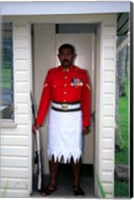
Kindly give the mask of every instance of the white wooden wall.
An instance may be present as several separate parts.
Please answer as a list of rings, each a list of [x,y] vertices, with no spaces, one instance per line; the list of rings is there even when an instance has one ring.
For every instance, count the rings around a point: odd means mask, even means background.
[[[29,197],[31,190],[31,171],[32,173],[31,167],[32,163],[31,162],[31,151],[32,153],[31,146],[31,121],[30,98],[31,76],[31,42],[30,44],[31,38],[31,34],[30,25],[28,22],[20,21],[16,21],[13,25],[13,45],[14,51],[13,55],[14,65],[14,79],[15,111],[15,119],[14,123],[9,123],[5,121],[5,126],[1,130],[1,160],[0,158],[1,164],[0,172],[1,178],[0,176],[1,182],[0,180],[1,186],[1,192],[4,196],[2,197]]]
[[[106,198],[110,198],[114,196],[114,164],[115,160],[114,156],[115,152],[114,148],[115,142],[115,96],[116,94],[115,89],[116,67],[116,15],[112,15],[114,16],[107,16],[105,19],[100,31],[102,33],[101,48],[101,52],[100,57],[102,68],[101,66],[100,75],[100,88],[101,92],[100,99],[100,113],[99,126],[97,126],[97,129],[101,129],[99,131],[99,150],[100,148],[99,155],[98,163],[99,167],[99,176],[103,186],[106,193]],[[96,132],[96,136],[97,138],[97,134]]]
[[[8,17],[4,19],[9,21],[9,19],[14,22],[14,67],[15,89],[15,106],[16,118],[15,116],[16,127],[12,128],[3,128],[1,136],[1,176],[1,183],[3,188],[7,180],[8,184],[7,197],[27,197],[30,195],[31,187],[31,163],[32,165],[31,152],[31,117],[29,93],[31,85],[31,80],[32,76],[31,69],[31,64],[30,27],[28,22],[33,23],[98,23],[100,26],[100,32],[98,32],[97,41],[97,50],[98,52],[96,82],[96,103],[95,146],[96,151],[95,154],[95,170],[99,177],[103,185],[107,198],[114,197],[114,146],[115,124],[115,97],[116,51],[116,14],[111,14],[99,15],[96,14],[92,15],[64,15],[64,17],[58,16],[42,16]],[[95,194],[99,196],[99,192],[96,180],[95,183]]]

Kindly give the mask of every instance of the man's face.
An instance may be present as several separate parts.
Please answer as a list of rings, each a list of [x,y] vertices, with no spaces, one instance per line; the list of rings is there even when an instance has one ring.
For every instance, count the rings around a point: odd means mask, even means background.
[[[61,51],[59,55],[58,56],[58,57],[60,61],[62,66],[64,67],[68,67],[72,65],[74,60],[75,56],[72,52],[73,51],[69,48],[63,48],[65,49],[61,49]]]

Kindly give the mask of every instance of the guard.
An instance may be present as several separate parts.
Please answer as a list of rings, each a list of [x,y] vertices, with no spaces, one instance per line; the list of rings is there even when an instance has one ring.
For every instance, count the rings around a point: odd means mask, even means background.
[[[82,141],[83,135],[85,135],[89,132],[90,120],[91,94],[91,87],[88,76],[86,70],[80,68],[74,65],[74,61],[76,56],[75,49],[72,45],[68,44],[63,44],[59,49],[58,57],[60,61],[61,65],[57,67],[53,68],[49,70],[45,79],[41,98],[37,116],[36,118],[36,122],[33,126],[33,132],[42,125],[47,114],[48,108],[51,106],[49,113],[48,132],[48,154],[50,174],[50,182],[47,187],[44,188],[42,195],[48,195],[57,190],[57,180],[58,164],[61,160],[65,163],[71,162],[74,177],[73,190],[74,194],[78,196],[86,195],[80,186],[80,168],[82,153]]]

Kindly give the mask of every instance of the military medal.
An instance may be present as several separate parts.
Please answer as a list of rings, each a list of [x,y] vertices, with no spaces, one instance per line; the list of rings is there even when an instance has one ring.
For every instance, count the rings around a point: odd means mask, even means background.
[[[83,81],[78,78],[75,78],[71,80],[71,86],[83,86]]]

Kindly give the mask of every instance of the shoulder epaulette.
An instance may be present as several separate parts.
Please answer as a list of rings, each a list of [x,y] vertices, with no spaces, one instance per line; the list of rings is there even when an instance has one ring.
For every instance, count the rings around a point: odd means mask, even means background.
[[[78,72],[85,73],[83,74],[87,73],[87,70],[79,67],[77,66],[75,66],[75,68]]]

